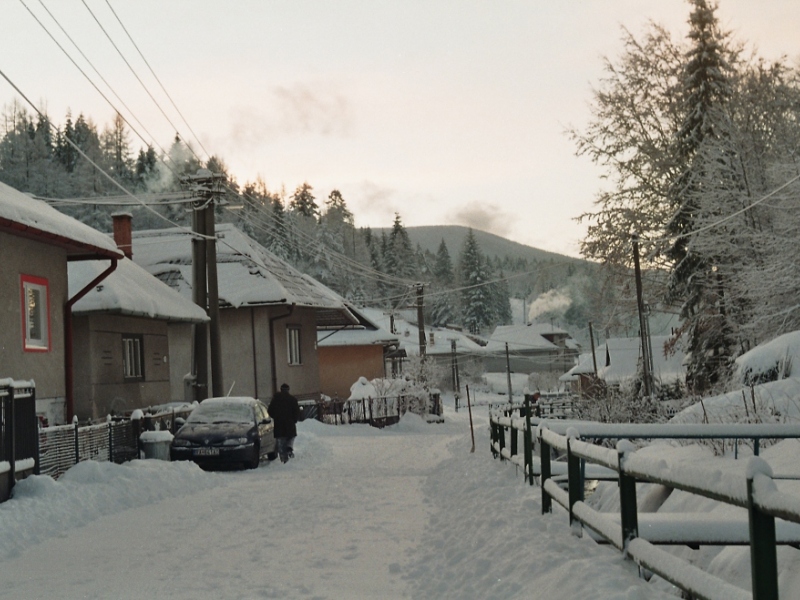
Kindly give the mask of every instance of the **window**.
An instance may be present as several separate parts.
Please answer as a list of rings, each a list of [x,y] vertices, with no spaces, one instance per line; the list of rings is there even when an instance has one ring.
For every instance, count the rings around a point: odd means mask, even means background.
[[[21,275],[23,334],[24,351],[45,352],[50,351],[49,291],[47,279],[25,275]]]
[[[144,379],[143,364],[143,341],[141,335],[123,335],[122,341],[123,343],[123,374],[125,379]]]
[[[294,326],[288,326],[287,331],[288,364],[293,365],[301,365],[301,332],[300,327]]]

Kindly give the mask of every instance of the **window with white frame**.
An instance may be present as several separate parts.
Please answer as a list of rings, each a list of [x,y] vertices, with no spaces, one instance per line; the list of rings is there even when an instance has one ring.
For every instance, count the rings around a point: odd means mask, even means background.
[[[123,335],[122,341],[123,343],[123,374],[125,379],[144,379],[143,364],[143,341],[141,335]]]
[[[21,275],[22,300],[23,340],[25,351],[45,352],[50,350],[49,294],[49,287],[46,279],[27,275]]]
[[[288,365],[301,365],[301,330],[299,326],[287,326],[287,333]]]

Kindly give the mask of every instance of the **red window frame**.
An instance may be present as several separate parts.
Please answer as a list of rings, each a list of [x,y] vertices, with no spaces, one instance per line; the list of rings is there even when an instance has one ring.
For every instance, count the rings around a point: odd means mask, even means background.
[[[51,323],[50,312],[49,283],[47,279],[31,275],[21,274],[20,279],[20,287],[22,338],[23,352],[49,352],[51,349]],[[45,318],[42,324],[47,328],[43,338],[44,345],[29,342],[28,333],[28,314],[26,298],[26,289],[28,284],[37,286],[44,289],[44,304]]]

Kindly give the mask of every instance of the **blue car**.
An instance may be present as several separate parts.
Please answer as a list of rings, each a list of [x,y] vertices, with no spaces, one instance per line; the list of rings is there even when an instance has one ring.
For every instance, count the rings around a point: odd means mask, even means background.
[[[267,407],[261,402],[251,397],[223,397],[203,400],[192,412],[182,427],[175,433],[170,449],[170,460],[191,460],[204,467],[240,464],[249,469],[257,468],[263,456],[273,461],[277,456],[273,421],[268,414]]]

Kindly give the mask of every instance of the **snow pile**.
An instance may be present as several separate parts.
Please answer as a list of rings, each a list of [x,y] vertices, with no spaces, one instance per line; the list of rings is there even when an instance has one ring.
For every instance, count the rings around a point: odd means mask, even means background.
[[[738,381],[746,385],[767,381],[783,379],[800,373],[794,366],[800,364],[800,331],[786,333],[749,351],[736,359],[736,369],[735,376]]]

